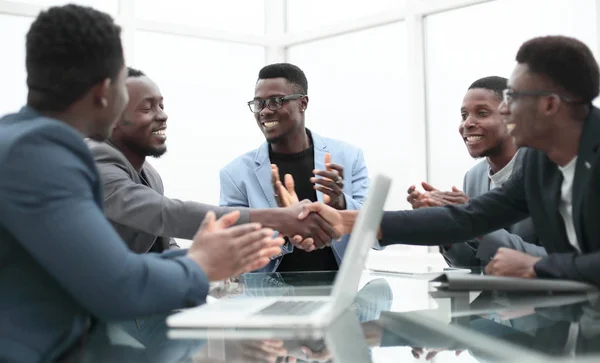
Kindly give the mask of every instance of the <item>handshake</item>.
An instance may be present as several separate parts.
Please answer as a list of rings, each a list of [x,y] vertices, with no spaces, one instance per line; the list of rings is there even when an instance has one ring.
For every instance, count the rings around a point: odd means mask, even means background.
[[[322,178],[311,178],[315,189],[324,193],[324,203],[305,200],[299,201],[294,188],[294,181],[291,175],[285,175],[285,185],[280,181],[277,167],[272,165],[272,181],[278,208],[250,209],[250,224],[235,225],[240,215],[239,211],[228,213],[217,220],[213,212],[208,212],[195,236],[187,255],[202,267],[210,281],[219,281],[264,267],[275,257],[281,254],[281,246],[286,242],[282,236],[287,236],[295,247],[307,251],[311,251],[329,246],[344,235],[351,232],[356,213],[337,210],[346,208],[342,191],[343,183],[343,170],[314,171]],[[280,234],[274,238],[275,229]],[[335,164],[325,163],[333,168]]]

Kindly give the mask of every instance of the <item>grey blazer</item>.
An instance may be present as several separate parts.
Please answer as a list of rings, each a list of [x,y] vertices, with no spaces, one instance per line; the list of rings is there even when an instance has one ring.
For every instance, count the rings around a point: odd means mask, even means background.
[[[539,245],[539,240],[535,232],[531,218],[527,218],[512,225],[505,229],[500,229],[485,235],[479,240],[471,240],[464,243],[454,244],[449,248],[440,245],[440,251],[450,266],[471,267],[478,266],[485,267],[493,257],[500,246],[518,250],[536,256],[547,256],[545,249]],[[465,175],[463,185],[463,191],[471,198],[487,193],[490,189],[489,172],[488,162],[484,160],[473,167]],[[524,152],[518,152],[514,164],[513,175],[523,164]]]
[[[218,217],[234,210],[241,210],[241,215],[238,223],[247,223],[249,219],[249,213],[248,209],[219,207],[199,203],[168,198],[164,196],[164,190],[161,178],[157,171],[147,162],[142,166],[142,172],[148,186],[143,183],[140,175],[122,153],[109,142],[101,143],[87,139],[86,142],[91,151],[97,165],[102,182],[104,197],[104,209],[107,217],[132,251],[139,253],[149,252],[154,244],[158,244],[152,250],[158,252],[172,248],[178,248],[173,238],[192,239],[205,215],[208,211],[213,210]]]

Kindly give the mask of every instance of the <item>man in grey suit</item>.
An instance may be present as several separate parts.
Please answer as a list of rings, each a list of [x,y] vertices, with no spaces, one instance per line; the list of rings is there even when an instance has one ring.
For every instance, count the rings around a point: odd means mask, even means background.
[[[240,223],[257,222],[267,227],[275,229],[286,235],[296,238],[314,236],[318,243],[330,243],[331,229],[317,214],[309,224],[298,221],[296,212],[289,208],[256,209],[219,207],[190,201],[183,201],[165,197],[161,178],[157,171],[146,161],[147,157],[159,157],[167,151],[166,143],[167,115],[164,110],[164,101],[158,85],[151,79],[139,70],[128,68],[126,83],[129,101],[120,119],[115,126],[111,136],[106,142],[86,140],[97,164],[103,185],[105,214],[131,250],[138,253],[159,252],[178,247],[173,238],[192,239],[200,223],[208,211],[213,211],[219,216],[237,210],[241,212]]]
[[[206,298],[209,283],[265,266],[280,250],[283,238],[273,239],[273,230],[250,224],[230,227],[239,217],[239,212],[233,212],[216,221],[214,213],[209,212],[190,249],[141,255],[130,252],[102,213],[102,189],[95,163],[83,140],[86,136],[100,141],[107,138],[128,100],[125,84],[126,73],[119,29],[110,16],[88,7],[68,5],[42,11],[32,24],[26,36],[27,104],[18,113],[5,116],[0,122],[0,218],[0,361],[21,362],[56,361],[83,342],[86,334],[97,326],[99,321],[130,319],[134,316],[162,313],[203,303]]]
[[[419,192],[414,186],[409,187],[407,200],[414,209],[451,204],[464,204],[471,198],[484,194],[491,189],[502,186],[516,170],[522,167],[524,153],[518,151],[499,112],[503,89],[507,89],[507,78],[492,76],[478,79],[470,85],[464,97],[461,109],[461,120],[458,130],[461,138],[464,142],[471,157],[485,159],[473,167],[465,174],[463,186],[464,193],[453,186],[452,192],[441,192],[429,184],[423,182],[424,193]],[[525,252],[537,256],[546,256],[546,250],[537,244],[538,240],[531,218],[527,218],[503,229],[498,230],[464,243],[440,246],[440,251],[450,266],[474,268],[485,268],[500,246]]]

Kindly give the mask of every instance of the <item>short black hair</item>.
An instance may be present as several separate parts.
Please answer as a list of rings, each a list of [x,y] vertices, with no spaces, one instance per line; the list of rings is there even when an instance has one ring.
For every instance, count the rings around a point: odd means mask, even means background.
[[[283,78],[292,84],[296,88],[299,93],[307,95],[308,85],[307,79],[303,71],[295,65],[288,63],[274,63],[276,64],[271,64],[264,67],[259,71],[258,80],[262,79]]]
[[[596,61],[590,49],[582,42],[574,38],[563,36],[544,36],[531,39],[522,44],[516,56],[516,61],[521,64],[526,64],[531,72],[544,75],[575,97],[577,101],[589,103],[598,96],[600,89],[600,72]]]
[[[493,91],[498,100],[503,100],[503,90],[507,88],[507,82],[508,82],[507,78],[496,76],[490,76],[488,77],[480,78],[474,82],[469,86],[468,90],[476,88],[479,88],[488,90]]]
[[[121,30],[109,15],[91,8],[71,4],[63,6],[55,6],[41,12],[32,24],[26,36],[26,56],[27,84],[29,89],[28,104],[41,111],[64,111],[96,84],[107,78],[115,79],[124,65],[124,58],[120,35]]]
[[[138,69],[132,68],[133,67],[128,67],[127,70],[128,72],[127,77],[140,77],[145,76],[145,73]]]

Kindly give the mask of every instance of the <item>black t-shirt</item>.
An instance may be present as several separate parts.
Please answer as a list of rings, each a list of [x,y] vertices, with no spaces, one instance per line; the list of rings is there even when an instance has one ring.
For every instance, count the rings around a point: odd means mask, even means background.
[[[269,146],[269,154],[271,163],[277,165],[280,173],[280,178],[283,183],[285,174],[291,174],[294,179],[295,185],[295,190],[299,200],[308,199],[312,201],[317,201],[317,196],[310,179],[313,175],[314,165],[314,148],[311,141],[311,146],[307,149],[301,152],[293,154],[274,153]],[[331,246],[326,248],[309,252],[296,248],[292,253],[284,255],[282,260],[277,269],[278,272],[305,271],[337,271],[339,268]]]

